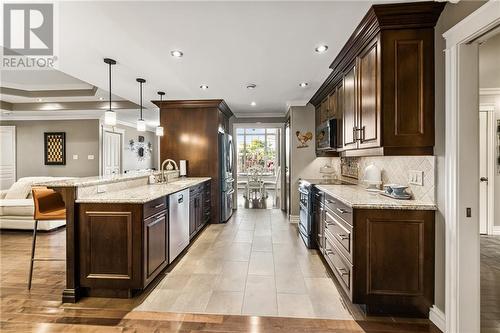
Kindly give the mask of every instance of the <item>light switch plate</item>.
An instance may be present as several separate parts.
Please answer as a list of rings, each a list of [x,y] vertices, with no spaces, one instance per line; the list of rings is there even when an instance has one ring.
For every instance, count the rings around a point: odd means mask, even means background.
[[[79,156],[76,154],[75,154],[72,156],[73,160],[78,160]]]
[[[409,184],[423,186],[423,184],[424,172],[419,170],[409,170],[409,178],[408,180]]]
[[[88,155],[88,160],[94,160],[94,155]]]

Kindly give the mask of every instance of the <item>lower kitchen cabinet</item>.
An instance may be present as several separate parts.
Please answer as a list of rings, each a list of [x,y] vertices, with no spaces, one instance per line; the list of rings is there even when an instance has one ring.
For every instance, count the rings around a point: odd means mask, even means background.
[[[210,197],[211,193],[210,188],[210,181],[208,181],[190,188],[190,213],[189,228],[190,238],[192,238],[209,222],[210,218]]]
[[[324,194],[324,200],[314,205],[315,224],[324,231],[318,233],[318,246],[326,262],[331,269],[339,284],[353,303],[362,305],[368,314],[388,314],[427,317],[434,300],[434,264],[435,212],[431,210],[365,209],[354,209],[334,198]]]
[[[94,296],[127,298],[132,296],[135,291],[145,289],[169,264],[169,197],[165,196],[142,204],[91,203],[78,203],[78,230],[79,282],[83,295]],[[210,181],[191,187],[192,192],[189,221],[184,221],[194,229],[193,236],[200,231],[210,218],[210,200],[205,200],[210,197]]]

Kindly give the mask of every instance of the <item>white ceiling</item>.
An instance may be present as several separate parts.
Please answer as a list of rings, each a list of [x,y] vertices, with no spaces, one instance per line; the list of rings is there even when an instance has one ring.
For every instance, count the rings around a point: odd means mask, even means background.
[[[82,89],[93,89],[92,85],[66,74],[56,70],[1,70],[1,86],[6,87],[27,90],[59,90]]]
[[[167,91],[166,99],[190,99],[223,98],[237,115],[263,114],[285,114],[287,102],[307,102],[328,75],[328,67],[334,58],[374,1],[310,2],[152,2],[139,1],[118,2],[59,2],[59,52],[57,64],[60,70],[91,84],[105,89],[107,85],[107,68],[102,59],[109,56],[119,62],[113,69],[113,92],[126,99],[138,103],[139,95],[138,85],[134,78],[141,77],[146,78],[144,100],[157,99],[156,91],[161,90]],[[320,43],[325,43],[330,47],[325,54],[316,54],[313,49]],[[170,50],[181,49],[185,56],[179,60],[170,56]],[[257,87],[254,91],[245,88],[248,83],[255,83]],[[204,92],[198,88],[202,84],[207,84],[210,88]],[[310,85],[305,89],[298,86],[303,80]],[[146,107],[154,108],[153,104],[147,102]],[[256,107],[249,106],[252,101],[257,103]]]

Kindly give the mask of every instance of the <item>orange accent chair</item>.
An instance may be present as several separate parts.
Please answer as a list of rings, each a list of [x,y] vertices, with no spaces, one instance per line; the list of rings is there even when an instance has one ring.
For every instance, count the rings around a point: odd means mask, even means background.
[[[65,204],[61,195],[61,194],[51,189],[44,187],[32,187],[32,194],[34,202],[34,223],[32,245],[30,266],[28,282],[28,290],[31,290],[34,261],[63,261],[66,259],[40,258],[35,258],[36,238],[37,235],[38,221],[59,220],[66,219],[66,213]]]

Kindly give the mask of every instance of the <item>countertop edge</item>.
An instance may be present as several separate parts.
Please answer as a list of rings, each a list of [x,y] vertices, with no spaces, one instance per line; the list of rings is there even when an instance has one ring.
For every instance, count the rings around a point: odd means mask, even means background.
[[[159,198],[163,196],[167,196],[172,194],[189,188],[200,184],[213,178],[209,177],[189,177],[192,178],[200,178],[196,181],[191,184],[176,188],[171,191],[167,191],[163,193],[146,198],[142,199],[117,199],[109,198],[111,199],[101,198],[86,198],[76,199],[75,202],[81,204],[144,204],[148,202]],[[139,186],[167,186],[170,184],[176,183],[173,181],[166,184],[150,184]],[[115,192],[121,192],[120,190]]]
[[[436,211],[438,207],[434,204],[430,203],[415,202],[415,200],[404,200],[404,203],[399,203],[400,200],[388,198],[388,199],[395,200],[394,204],[390,204],[378,203],[374,204],[366,203],[368,204],[353,203],[336,193],[333,193],[328,189],[321,185],[313,185],[317,188],[329,195],[335,198],[345,204],[355,209],[368,209],[401,210],[429,210]],[[333,185],[336,186],[358,186],[356,185]]]

